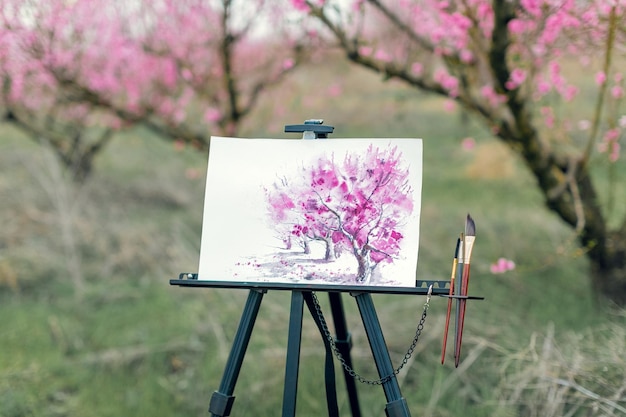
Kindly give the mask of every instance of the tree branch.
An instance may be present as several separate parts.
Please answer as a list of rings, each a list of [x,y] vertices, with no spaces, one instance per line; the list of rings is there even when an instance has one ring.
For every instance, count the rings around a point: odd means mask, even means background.
[[[595,142],[600,126],[602,111],[608,87],[608,80],[605,80],[600,87],[594,110],[593,122],[592,126],[583,155],[585,164],[589,159],[593,150],[593,146]],[[603,71],[605,75],[609,73],[611,65],[616,29],[617,23],[616,6],[612,5],[609,17],[609,29],[607,37],[605,54],[603,66]]]

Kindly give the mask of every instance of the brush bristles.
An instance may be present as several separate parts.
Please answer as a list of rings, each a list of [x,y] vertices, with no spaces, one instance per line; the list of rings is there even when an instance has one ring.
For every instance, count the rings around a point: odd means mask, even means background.
[[[468,236],[475,236],[475,223],[471,216],[468,213],[465,226],[465,235]]]

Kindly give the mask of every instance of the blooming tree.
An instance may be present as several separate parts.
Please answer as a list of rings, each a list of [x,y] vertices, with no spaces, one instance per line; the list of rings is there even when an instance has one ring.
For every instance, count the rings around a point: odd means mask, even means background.
[[[296,205],[293,198],[289,194],[289,184],[287,179],[283,177],[269,188],[265,190],[268,209],[268,213],[269,219],[279,239],[283,242],[284,248],[288,250],[292,249],[293,241],[296,240],[299,245],[303,248],[305,254],[310,254],[309,238],[307,234],[308,230],[303,228],[302,219],[295,209]]]
[[[253,3],[231,0],[166,0],[155,2],[129,2],[121,0],[0,0],[0,73],[3,83],[0,106],[4,120],[15,124],[35,138],[48,140],[67,164],[88,170],[93,157],[108,141],[113,133],[123,127],[141,124],[168,139],[184,141],[202,149],[207,149],[210,133],[233,136],[265,90],[278,83],[304,59],[306,48],[292,36],[296,31],[287,31],[278,3],[259,0]],[[271,31],[261,25],[261,21],[272,24]]]
[[[309,240],[320,240],[326,243],[325,259],[330,262],[336,253],[345,249],[353,254],[357,262],[356,282],[369,283],[374,270],[381,262],[391,262],[399,255],[403,234],[404,221],[413,211],[412,189],[408,183],[409,169],[403,165],[402,155],[395,146],[383,149],[370,145],[365,153],[348,153],[338,162],[334,156],[319,158],[315,164],[300,171],[294,182],[275,184],[272,192],[268,192],[268,205],[272,221],[281,229],[286,222],[288,233]]]
[[[626,219],[617,217],[613,202],[621,189],[613,181],[607,195],[600,195],[594,179],[608,171],[608,178],[614,178],[626,127],[623,61],[626,50],[626,1],[622,0],[471,0],[459,2],[436,0],[357,0],[350,2],[293,0],[294,7],[321,24],[352,62],[391,78],[402,80],[409,86],[445,97],[482,121],[498,139],[519,155],[535,178],[548,208],[575,230],[581,246],[590,261],[592,282],[596,291],[621,305],[626,305]],[[572,71],[578,65],[582,70]]]

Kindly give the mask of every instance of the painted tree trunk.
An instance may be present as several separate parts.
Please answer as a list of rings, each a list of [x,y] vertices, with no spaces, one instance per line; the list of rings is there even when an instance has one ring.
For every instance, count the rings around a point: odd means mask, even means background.
[[[357,260],[358,266],[356,280],[358,283],[367,284],[370,282],[373,270],[376,264],[372,263],[369,250],[365,249],[366,250],[358,251],[355,255]]]
[[[334,245],[331,238],[325,238],[323,240],[325,244],[325,253],[324,260],[328,262],[333,261],[335,258],[335,253],[334,248],[333,250]]]

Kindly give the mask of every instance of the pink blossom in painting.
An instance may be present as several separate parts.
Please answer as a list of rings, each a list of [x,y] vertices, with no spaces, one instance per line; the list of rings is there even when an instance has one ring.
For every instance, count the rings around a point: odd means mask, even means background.
[[[303,253],[310,253],[310,244],[315,241],[322,242],[325,248],[322,262],[331,263],[341,256],[352,256],[356,267],[352,282],[367,284],[373,282],[373,273],[380,263],[392,263],[399,254],[404,236],[405,219],[413,212],[414,205],[412,195],[413,191],[408,182],[409,170],[404,164],[401,152],[395,147],[390,146],[384,150],[371,144],[365,153],[348,153],[340,157],[336,155],[318,157],[312,164],[294,170],[293,175],[282,177],[266,190],[266,198],[269,219],[274,226],[276,237],[282,241],[286,249],[295,243],[300,247]],[[337,275],[337,271],[328,274]]]

